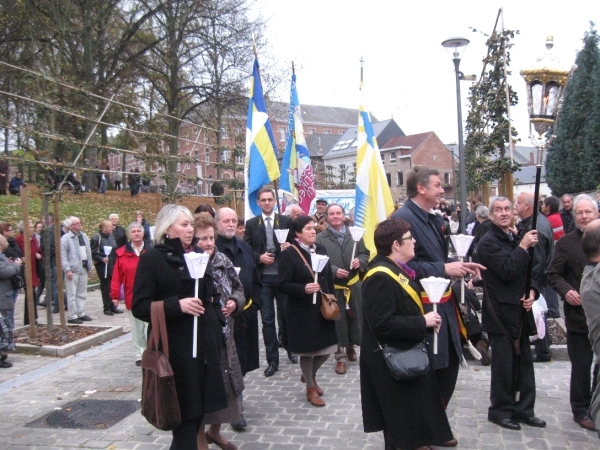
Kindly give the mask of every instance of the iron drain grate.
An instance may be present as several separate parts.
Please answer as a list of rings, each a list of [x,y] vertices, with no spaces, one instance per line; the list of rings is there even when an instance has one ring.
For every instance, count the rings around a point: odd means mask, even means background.
[[[58,428],[81,429],[105,429],[110,427],[117,423],[140,408],[140,402],[133,400],[108,400],[82,399],[65,404],[62,409],[53,411],[27,424],[26,427],[41,428]]]

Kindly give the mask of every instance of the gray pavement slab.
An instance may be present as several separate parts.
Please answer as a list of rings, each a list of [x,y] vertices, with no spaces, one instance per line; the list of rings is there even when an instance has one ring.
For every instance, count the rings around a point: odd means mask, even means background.
[[[60,449],[161,450],[170,448],[171,433],[157,430],[148,424],[138,411],[106,430],[79,430],[24,427],[27,423],[71,401],[82,398],[139,400],[141,393],[141,371],[134,363],[134,350],[128,334],[102,345],[65,359],[11,353],[9,360],[14,363],[13,368],[0,370],[0,450]],[[324,389],[325,408],[315,408],[308,403],[305,396],[305,385],[301,383],[299,365],[290,363],[285,352],[280,352],[280,369],[273,377],[265,378],[262,372],[266,366],[247,375],[244,396],[244,415],[249,424],[246,430],[238,433],[225,424],[222,433],[242,450],[258,449],[277,450],[295,449],[302,450],[319,449],[373,450],[384,448],[381,433],[364,434],[362,424],[358,363],[349,363],[347,375],[335,375],[333,358],[329,359],[318,374],[319,385]],[[535,365],[537,389],[536,414],[548,422],[548,427],[540,429],[525,426],[518,432],[508,431],[488,422],[490,369],[470,360],[469,367],[461,368],[455,394],[447,410],[452,428],[461,449],[559,449],[572,450],[600,448],[600,441],[595,433],[581,429],[572,419],[569,402],[570,363],[564,360]],[[125,315],[103,316],[99,293],[90,293],[86,312],[94,318],[90,325],[114,324],[129,327]],[[40,309],[40,321],[44,321],[44,309]]]

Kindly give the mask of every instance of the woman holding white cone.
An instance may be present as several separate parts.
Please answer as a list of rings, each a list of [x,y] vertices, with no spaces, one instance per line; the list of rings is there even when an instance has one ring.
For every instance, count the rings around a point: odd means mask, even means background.
[[[431,340],[433,331],[441,325],[441,316],[434,312],[424,313],[420,299],[421,286],[415,279],[415,272],[406,265],[415,255],[415,241],[412,236],[410,224],[400,219],[389,219],[380,223],[375,230],[374,240],[378,255],[369,264],[363,283],[364,322],[360,356],[362,413],[365,432],[384,431],[385,450],[402,449],[431,449],[433,444],[440,444],[452,441],[453,437],[445,411],[445,407],[431,365],[427,374],[418,378],[406,381],[396,381],[390,374],[379,347],[386,344],[399,349],[407,349],[424,339]]]

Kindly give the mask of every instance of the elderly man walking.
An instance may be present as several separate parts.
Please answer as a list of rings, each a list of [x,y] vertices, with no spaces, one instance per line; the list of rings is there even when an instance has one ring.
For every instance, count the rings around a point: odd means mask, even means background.
[[[559,239],[555,244],[554,256],[548,271],[549,282],[564,301],[565,324],[567,329],[567,347],[572,366],[570,382],[570,403],[574,421],[583,428],[594,431],[594,425],[588,416],[588,410],[590,406],[592,381],[591,370],[593,354],[589,339],[585,313],[581,304],[580,293],[580,285],[583,271],[587,262],[587,258],[582,249],[581,242],[584,231],[590,222],[598,217],[598,203],[588,195],[582,194],[574,199],[575,223],[576,229]]]
[[[72,216],[68,219],[70,222],[70,231],[61,237],[61,259],[62,269],[65,274],[66,287],[69,306],[69,311],[68,322],[72,324],[81,324],[85,321],[90,321],[93,319],[84,313],[87,290],[88,273],[91,276],[92,268],[92,260],[90,244],[88,237],[82,231],[82,224],[79,218]]]
[[[366,247],[362,238],[357,242],[355,256],[352,260],[354,242],[348,228],[344,225],[345,211],[341,205],[331,203],[326,209],[326,217],[328,225],[317,237],[317,243],[322,245],[326,248],[334,278],[335,294],[342,312],[340,320],[336,321],[336,329],[338,337],[338,349],[335,354],[336,362],[335,372],[340,375],[346,373],[348,360],[356,361],[357,357],[355,347],[361,342],[362,330],[362,305],[361,288],[362,284],[359,279],[359,271],[365,269],[369,260],[369,251]]]

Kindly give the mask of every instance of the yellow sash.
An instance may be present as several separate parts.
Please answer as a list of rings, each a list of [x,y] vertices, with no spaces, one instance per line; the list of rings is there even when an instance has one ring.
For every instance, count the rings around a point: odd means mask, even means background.
[[[346,303],[349,303],[350,301],[351,292],[350,287],[359,281],[359,277],[357,273],[348,283],[346,286],[342,285],[334,284],[334,289],[336,289],[343,290]]]
[[[385,273],[393,279],[407,292],[414,302],[418,307],[421,313],[421,314],[425,315],[424,310],[418,293],[410,286],[409,281],[404,275],[400,273],[396,275],[392,270],[386,267],[379,266],[369,270],[363,279],[363,281],[375,273],[380,272]]]

